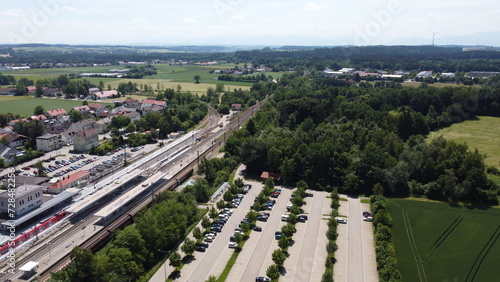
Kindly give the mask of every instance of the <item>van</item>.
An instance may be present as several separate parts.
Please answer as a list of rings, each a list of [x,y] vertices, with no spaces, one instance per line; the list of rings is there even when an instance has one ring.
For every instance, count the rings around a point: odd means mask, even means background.
[[[282,221],[287,221],[288,217],[289,219],[289,214],[283,214],[281,220]]]

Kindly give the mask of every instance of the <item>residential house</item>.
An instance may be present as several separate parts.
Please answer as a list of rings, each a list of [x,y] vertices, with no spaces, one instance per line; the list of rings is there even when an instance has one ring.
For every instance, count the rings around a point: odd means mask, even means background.
[[[37,150],[41,151],[48,152],[60,149],[62,147],[63,143],[60,134],[46,134],[36,138],[36,140]]]
[[[72,110],[77,111],[81,111],[84,116],[90,113],[90,109],[91,110],[89,106],[87,105],[83,105],[81,106],[73,107]]]
[[[125,100],[122,105],[125,107],[129,108],[138,109],[140,106],[140,104],[139,100],[135,99],[131,99],[129,98]]]
[[[43,121],[47,119],[48,118],[44,115],[35,115],[28,118],[32,120],[36,120]]]
[[[142,109],[142,116],[146,116],[148,112],[155,112],[159,113],[163,112],[164,108],[164,107],[158,105],[155,105],[151,106],[143,106]]]
[[[71,121],[67,120],[60,121],[52,119],[46,119],[48,120],[44,120],[45,129],[45,133],[52,134],[59,134],[66,130],[73,124]]]
[[[0,139],[5,138],[7,141],[8,146],[12,148],[16,148],[24,145],[25,142],[28,141],[29,138],[23,135],[18,134],[14,132],[9,132],[11,133],[8,133],[0,135]]]
[[[108,107],[107,109],[103,104],[95,103],[91,103],[87,105],[89,106],[89,108],[94,112],[96,116],[98,116],[102,113],[100,112],[108,111]]]
[[[108,117],[101,119],[96,122],[93,126],[93,128],[97,130],[100,134],[104,133],[108,131],[108,127],[111,123],[111,117]]]
[[[49,119],[63,120],[62,119],[62,117],[68,114],[65,109],[59,108],[61,109],[58,109],[46,111],[45,116]]]
[[[0,95],[14,95],[16,90],[15,88],[0,88]]]
[[[70,132],[66,130],[67,131],[64,131],[59,134],[61,137],[61,141],[63,145],[68,146],[72,145],[73,143],[73,137],[74,133]]]
[[[22,122],[29,122],[29,120],[24,118],[20,119],[18,119],[9,121],[9,126],[10,126],[14,127],[17,123]]]
[[[5,213],[13,211],[16,216],[24,214],[39,207],[43,202],[43,196],[42,192],[43,186],[39,185],[22,185],[14,189],[16,190],[14,193],[7,191],[0,194],[0,212]],[[14,205],[12,205],[12,201],[14,201]]]
[[[74,187],[78,187],[82,185],[86,180],[90,178],[90,174],[83,170],[79,170],[71,174],[49,181],[50,185],[47,187],[46,192],[52,194],[56,194],[60,193],[69,188]]]
[[[4,159],[5,164],[14,163],[15,159],[15,157],[19,151],[6,145],[2,144],[0,144],[0,158]]]
[[[111,113],[121,115],[126,113],[130,113],[138,111],[134,108],[131,108],[123,106],[119,106],[121,107],[117,107],[111,110]]]
[[[231,110],[234,111],[241,111],[242,109],[242,104],[232,104],[231,106]]]
[[[91,99],[96,100],[102,100],[112,98],[117,96],[118,94],[117,90],[109,90],[105,91],[101,91],[94,93]]]
[[[36,86],[27,86],[28,94],[33,95],[35,94],[36,90]]]
[[[78,122],[74,123],[68,128],[68,132],[78,132],[84,130],[93,128],[93,126],[96,122],[95,120],[91,119],[86,119]]]
[[[338,71],[345,74],[350,74],[354,72],[357,69],[353,68],[343,68]]]
[[[181,136],[181,134],[177,132],[173,132],[169,134],[168,137],[168,138],[173,139],[175,139]]]
[[[141,117],[141,116],[138,112],[134,111],[135,112],[125,113],[124,116],[128,116],[131,120],[131,122],[133,122],[140,119]]]
[[[142,106],[143,110],[145,107],[159,106],[163,108],[166,108],[167,106],[167,102],[165,101],[159,101],[153,98],[148,98],[142,101]]]
[[[94,129],[87,129],[75,133],[73,136],[73,141],[74,151],[79,152],[86,152],[92,148],[92,147],[96,147],[99,146],[99,142],[98,131]]]

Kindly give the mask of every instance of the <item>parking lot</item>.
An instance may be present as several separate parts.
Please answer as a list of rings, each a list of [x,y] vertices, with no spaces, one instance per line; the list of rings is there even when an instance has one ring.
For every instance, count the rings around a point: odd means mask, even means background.
[[[340,195],[341,198],[347,199],[347,201],[340,201],[339,216],[346,216],[346,224],[338,224],[338,236],[337,241],[338,249],[335,254],[337,261],[334,266],[334,281],[378,281],[378,276],[376,268],[376,261],[372,225],[371,221],[363,221],[363,211],[369,211],[369,204],[361,203],[360,199],[356,197],[350,197],[346,195]]]

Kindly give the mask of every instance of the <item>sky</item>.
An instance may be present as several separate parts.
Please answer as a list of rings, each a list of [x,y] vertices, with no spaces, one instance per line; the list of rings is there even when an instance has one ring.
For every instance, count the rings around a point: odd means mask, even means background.
[[[500,1],[486,0],[467,1],[463,0],[346,0],[342,1],[326,0],[305,1],[291,0],[286,1],[260,0],[188,0],[180,1],[162,0],[122,1],[112,0],[24,0],[20,1],[0,0],[0,44],[36,43],[57,44],[167,45],[257,45],[272,46],[293,45],[312,46],[325,45],[329,46],[344,45],[410,45],[431,44],[434,37],[435,45],[483,45],[500,46]]]

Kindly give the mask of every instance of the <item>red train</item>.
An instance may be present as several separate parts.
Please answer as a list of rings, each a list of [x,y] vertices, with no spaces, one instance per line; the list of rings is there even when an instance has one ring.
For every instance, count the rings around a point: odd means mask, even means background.
[[[32,238],[36,236],[43,231],[49,228],[69,215],[71,214],[65,211],[62,211],[46,221],[25,233],[14,240],[12,244],[11,240],[7,242],[0,247],[0,255],[3,255],[9,252],[9,250],[18,246]]]

